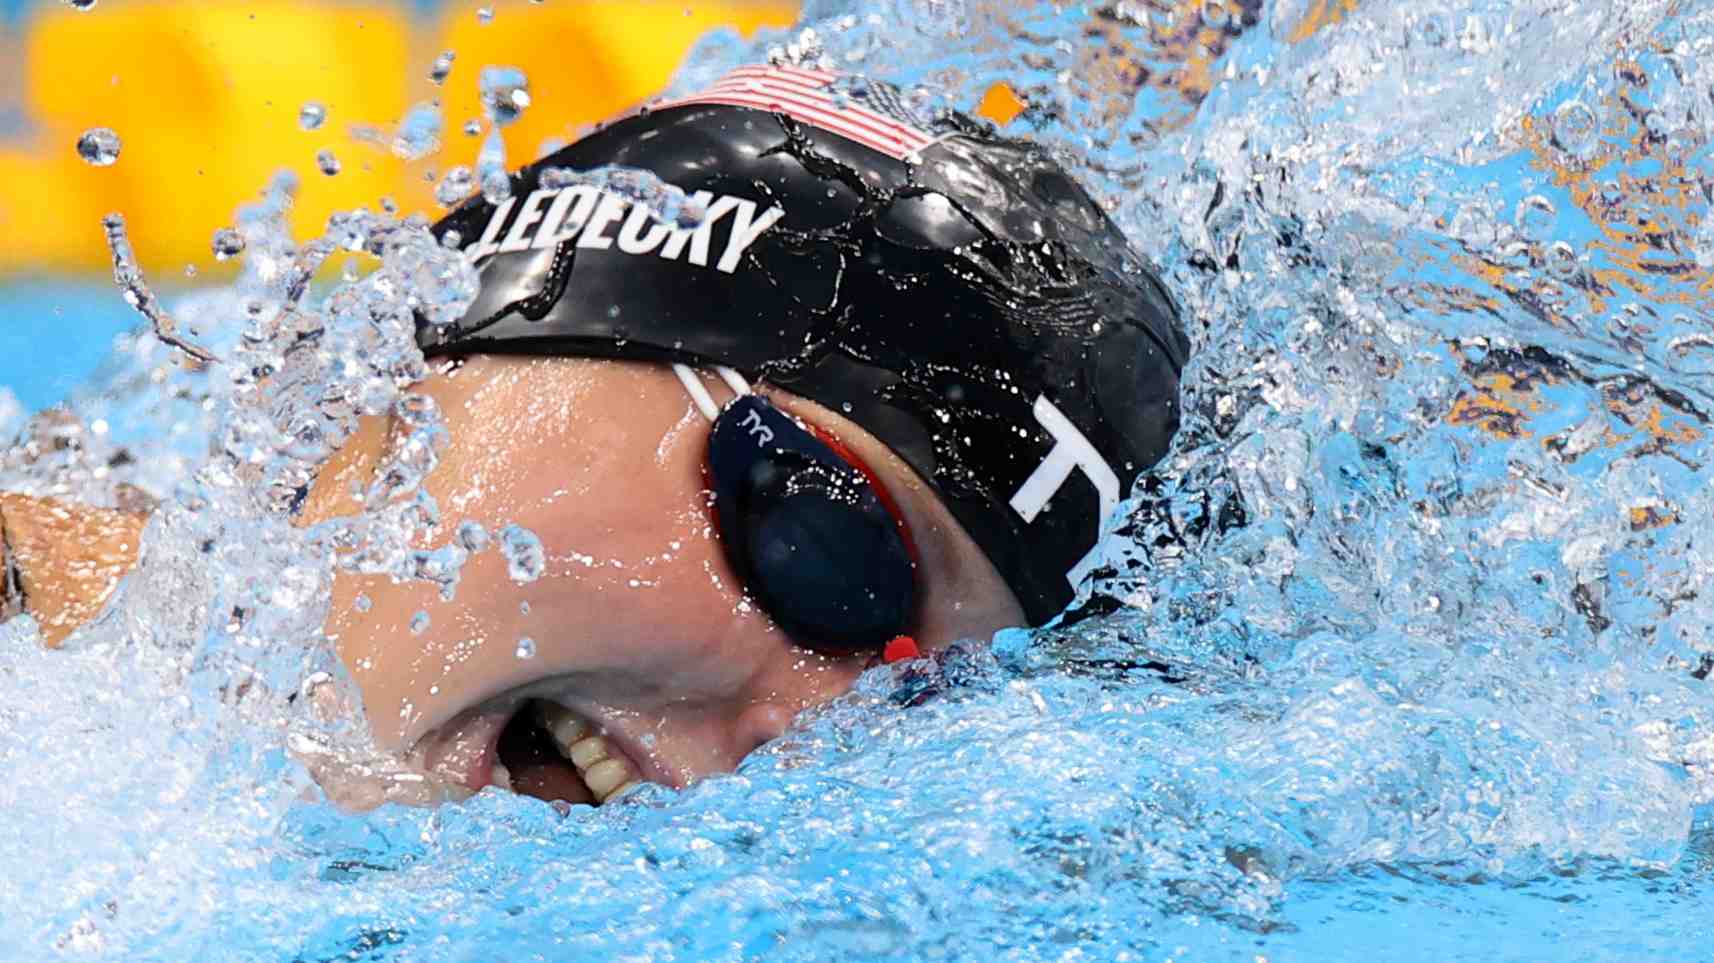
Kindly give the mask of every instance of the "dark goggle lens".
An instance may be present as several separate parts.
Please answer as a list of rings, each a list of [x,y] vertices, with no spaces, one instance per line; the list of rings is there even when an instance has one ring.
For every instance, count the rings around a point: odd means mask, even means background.
[[[839,655],[880,648],[908,626],[916,594],[914,568],[896,522],[864,475],[761,399],[750,396],[733,403],[716,424],[710,440],[710,466],[715,484],[720,527],[726,550],[754,596],[787,634],[806,647]]]

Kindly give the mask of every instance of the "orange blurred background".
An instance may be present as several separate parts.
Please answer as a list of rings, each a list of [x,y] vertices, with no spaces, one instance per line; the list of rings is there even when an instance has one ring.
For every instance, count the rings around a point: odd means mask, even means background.
[[[99,222],[111,210],[125,214],[143,269],[162,280],[182,278],[186,265],[211,268],[210,238],[281,169],[294,170],[301,184],[291,221],[298,237],[319,234],[331,212],[394,199],[403,210],[439,214],[432,187],[452,165],[472,164],[489,128],[479,101],[477,74],[486,65],[518,67],[527,75],[532,106],[503,131],[510,168],[538,157],[544,141],[572,139],[581,128],[637,104],[664,86],[696,39],[723,25],[750,37],[760,27],[787,27],[796,19],[798,0],[502,0],[481,4],[443,4],[429,12],[399,0],[102,0],[84,12],[59,3],[38,3],[0,34],[0,159],[0,278],[96,272],[111,266]],[[408,109],[438,100],[443,118],[440,153],[415,161],[399,157],[384,143]],[[92,127],[111,127],[124,145],[115,164],[97,168],[77,156],[78,136]],[[301,128],[299,109],[310,100],[326,106],[326,121],[315,131]],[[432,62],[446,49],[456,53],[450,74],[440,86],[428,79]],[[321,174],[315,156],[330,150],[341,165],[336,175]],[[351,135],[354,124],[382,132],[379,144]],[[475,137],[462,130],[473,119],[483,123]]]

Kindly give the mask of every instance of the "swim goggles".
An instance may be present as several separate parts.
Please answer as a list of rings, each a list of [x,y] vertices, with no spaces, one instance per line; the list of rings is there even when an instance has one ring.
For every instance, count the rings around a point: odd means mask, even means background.
[[[711,369],[736,395],[723,406],[717,404],[701,378],[687,365],[674,364],[672,368],[700,411],[711,423],[705,469],[714,494],[714,519],[726,556],[753,598],[797,644],[830,655],[882,652],[889,661],[916,655],[915,643],[903,636],[915,611],[917,554],[903,517],[874,473],[833,435],[789,416],[760,395],[733,369],[718,366]]]

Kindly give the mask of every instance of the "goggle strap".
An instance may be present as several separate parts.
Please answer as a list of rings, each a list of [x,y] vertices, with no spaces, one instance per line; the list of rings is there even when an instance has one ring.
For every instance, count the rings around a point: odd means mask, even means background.
[[[721,406],[715,402],[712,395],[694,370],[682,363],[673,363],[672,369],[700,411],[708,421],[713,422],[718,419]],[[751,394],[751,387],[738,372],[726,366],[714,366],[714,371],[737,396]]]

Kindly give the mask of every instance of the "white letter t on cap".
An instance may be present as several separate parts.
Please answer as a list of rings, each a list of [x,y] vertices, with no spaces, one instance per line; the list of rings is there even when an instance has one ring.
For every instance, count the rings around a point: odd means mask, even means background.
[[[1097,489],[1101,515],[1098,525],[1104,525],[1119,504],[1120,480],[1088,439],[1043,394],[1034,401],[1033,412],[1038,421],[1056,440],[1055,446],[1046,458],[1011,498],[1010,505],[1028,523],[1033,521],[1050,500],[1066,482],[1074,469],[1080,469]]]

